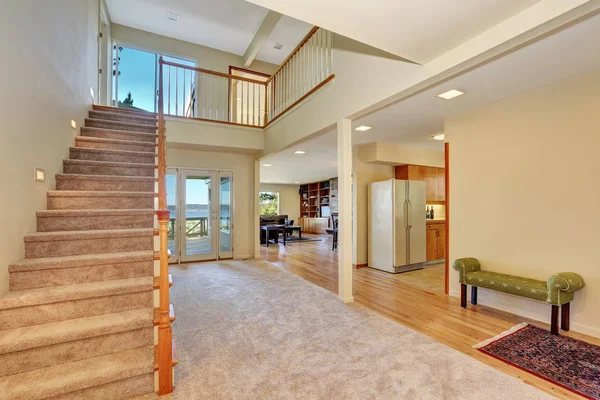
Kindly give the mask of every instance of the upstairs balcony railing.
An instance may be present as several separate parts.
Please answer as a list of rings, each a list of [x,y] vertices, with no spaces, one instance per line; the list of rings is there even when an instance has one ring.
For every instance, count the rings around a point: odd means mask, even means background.
[[[161,100],[165,116],[188,118],[253,127],[265,127],[277,119],[334,78],[332,71],[332,48],[333,36],[331,32],[315,27],[305,37],[271,77],[260,80],[198,68],[160,59],[160,73],[163,79]]]

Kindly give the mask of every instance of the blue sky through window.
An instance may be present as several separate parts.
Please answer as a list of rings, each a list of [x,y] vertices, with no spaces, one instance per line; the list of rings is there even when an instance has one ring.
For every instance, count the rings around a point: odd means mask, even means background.
[[[121,47],[119,51],[118,101],[123,102],[130,91],[133,99],[133,106],[148,111],[155,112],[155,93],[157,78],[158,55],[156,54],[125,47]],[[178,68],[178,80],[175,75],[176,67],[171,67],[171,110],[171,114],[176,114],[174,109],[176,92],[178,96],[178,106],[179,116],[183,113],[185,95],[189,95],[191,79],[195,79],[195,71],[186,71],[186,83],[184,88],[183,70]],[[195,67],[197,62],[176,57],[163,55],[163,60]],[[165,66],[165,101],[168,92],[166,70]]]

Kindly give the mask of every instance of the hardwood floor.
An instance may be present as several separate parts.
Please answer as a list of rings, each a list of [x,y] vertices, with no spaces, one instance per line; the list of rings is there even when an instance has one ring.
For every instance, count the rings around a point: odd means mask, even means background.
[[[481,305],[473,306],[469,304],[468,309],[462,309],[458,298],[449,297],[442,293],[425,289],[395,278],[390,274],[368,268],[354,269],[353,293],[355,302],[461,352],[561,399],[582,399],[584,398],[535,376],[490,357],[472,348],[472,346],[492,337],[522,322],[532,323],[540,327],[549,328],[547,324]],[[285,247],[281,245],[261,246],[261,257],[305,279],[337,294],[337,252],[331,251],[331,237],[327,235],[310,235],[320,238],[320,241],[289,244]],[[600,339],[568,331],[568,335],[600,346]]]
[[[439,263],[426,266],[422,269],[398,274],[393,274],[366,267],[367,271],[385,276],[391,279],[395,279],[421,288],[425,290],[430,290],[441,293],[444,293],[445,289],[445,263]]]

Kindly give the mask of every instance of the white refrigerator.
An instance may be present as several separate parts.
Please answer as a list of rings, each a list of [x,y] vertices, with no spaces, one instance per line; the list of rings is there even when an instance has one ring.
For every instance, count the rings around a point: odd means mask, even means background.
[[[424,181],[411,181],[391,179],[386,181],[370,183],[369,200],[368,243],[369,267],[393,273],[405,272],[422,268],[426,260],[426,187]]]

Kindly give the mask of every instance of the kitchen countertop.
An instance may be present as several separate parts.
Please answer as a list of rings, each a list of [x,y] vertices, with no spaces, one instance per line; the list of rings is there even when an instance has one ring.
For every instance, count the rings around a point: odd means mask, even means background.
[[[444,223],[447,221],[444,219],[432,219],[434,220],[429,219],[427,221],[426,219],[426,224],[439,224]]]

